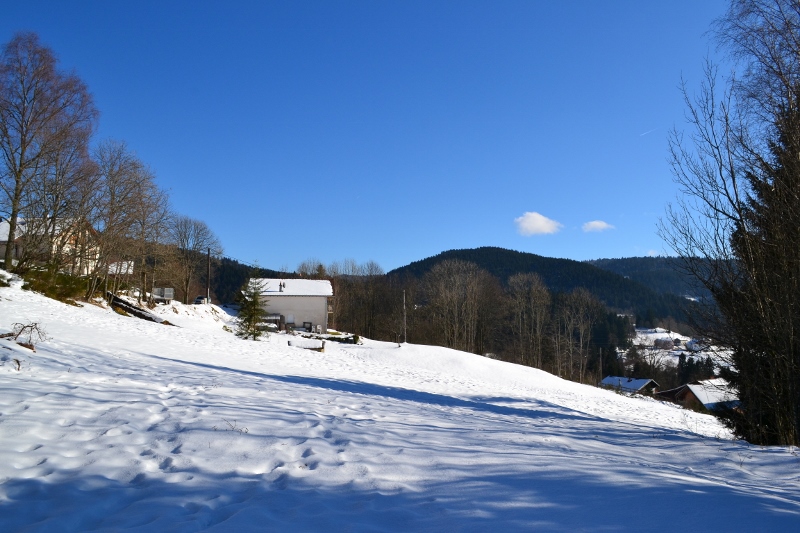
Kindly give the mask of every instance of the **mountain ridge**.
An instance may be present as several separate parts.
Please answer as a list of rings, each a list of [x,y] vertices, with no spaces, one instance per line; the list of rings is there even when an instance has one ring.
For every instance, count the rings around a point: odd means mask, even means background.
[[[579,287],[586,288],[609,307],[621,312],[631,312],[639,314],[651,313],[659,317],[672,317],[681,320],[685,317],[688,301],[679,294],[658,291],[637,280],[584,261],[549,257],[497,247],[487,246],[471,249],[452,249],[389,271],[386,276],[412,276],[419,279],[440,262],[452,259],[473,262],[496,277],[505,285],[509,277],[517,273],[534,272],[541,276],[548,288],[555,292],[568,292]]]

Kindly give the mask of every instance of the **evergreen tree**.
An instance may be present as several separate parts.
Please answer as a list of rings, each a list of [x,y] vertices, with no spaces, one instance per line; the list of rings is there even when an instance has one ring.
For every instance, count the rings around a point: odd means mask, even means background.
[[[251,278],[244,285],[241,290],[238,298],[238,302],[240,306],[238,317],[236,335],[246,339],[257,340],[264,332],[259,328],[266,316],[266,312],[264,307],[267,302],[263,295],[266,285],[263,280],[255,278]]]
[[[694,319],[696,330],[716,345],[729,349],[730,358],[720,370],[740,399],[738,408],[720,414],[737,436],[761,445],[800,445],[800,313],[800,200],[800,3],[796,0],[732,0],[727,14],[717,22],[717,36],[743,68],[743,75],[729,79],[726,90],[720,91],[715,66],[707,66],[706,81],[695,102],[686,95],[688,121],[696,131],[684,138],[696,144],[692,149],[678,131],[671,136],[672,169],[684,195],[668,212],[668,226],[662,226],[662,234],[682,257],[686,269],[712,293],[716,307],[705,306]]]
[[[800,113],[794,104],[782,113],[775,125],[775,138],[769,141],[770,157],[762,160],[756,169],[746,175],[752,192],[731,239],[738,261],[736,275],[720,285],[715,296],[731,330],[731,339],[733,369],[724,369],[723,374],[738,392],[743,408],[741,412],[733,412],[729,423],[735,431],[752,441],[764,444],[797,444],[800,440],[800,341],[796,333],[800,320],[797,304],[800,299],[800,276],[797,269],[800,259],[800,212],[797,207],[800,196],[800,163],[797,158],[800,148]]]

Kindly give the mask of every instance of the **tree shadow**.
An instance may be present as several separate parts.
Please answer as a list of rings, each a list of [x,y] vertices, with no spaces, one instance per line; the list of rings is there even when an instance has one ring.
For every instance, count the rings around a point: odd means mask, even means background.
[[[602,418],[586,414],[575,414],[562,406],[533,398],[528,400],[542,406],[541,410],[503,405],[487,402],[510,403],[520,402],[518,398],[505,398],[497,397],[473,400],[404,388],[357,381],[312,377],[270,374],[196,362],[177,360],[149,354],[142,355],[178,364],[201,368],[217,372],[238,374],[255,378],[324,389],[332,391],[427,404],[433,406],[466,408],[506,416],[518,416],[532,419],[543,418],[554,418],[587,421],[602,421]]]
[[[275,531],[573,531],[659,531],[668,526],[690,531],[793,531],[800,525],[800,506],[796,500],[720,484],[699,484],[677,479],[657,479],[643,471],[640,483],[620,483],[613,472],[579,472],[566,468],[554,467],[519,473],[511,466],[491,472],[478,472],[459,477],[437,480],[437,471],[430,472],[430,481],[416,488],[387,491],[354,482],[337,485],[319,479],[294,477],[290,471],[273,477],[206,473],[188,470],[196,476],[192,482],[170,483],[141,474],[128,483],[99,476],[77,476],[56,483],[41,479],[12,479],[3,483],[4,500],[0,503],[0,530],[7,531]]]

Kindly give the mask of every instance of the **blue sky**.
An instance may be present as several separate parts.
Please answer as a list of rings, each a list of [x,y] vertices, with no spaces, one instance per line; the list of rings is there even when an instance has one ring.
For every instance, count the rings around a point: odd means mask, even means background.
[[[18,30],[33,30],[58,54],[63,68],[72,69],[89,85],[101,114],[97,139],[123,139],[154,172],[178,212],[206,221],[220,238],[228,256],[272,268],[295,268],[302,259],[376,261],[387,270],[451,249],[497,246],[548,256],[578,259],[637,256],[668,251],[656,234],[656,223],[676,193],[667,162],[667,131],[684,127],[684,105],[678,87],[682,76],[697,88],[704,58],[716,55],[708,25],[725,11],[725,1],[517,1],[134,2],[4,1],[0,11],[0,39],[4,44]]]

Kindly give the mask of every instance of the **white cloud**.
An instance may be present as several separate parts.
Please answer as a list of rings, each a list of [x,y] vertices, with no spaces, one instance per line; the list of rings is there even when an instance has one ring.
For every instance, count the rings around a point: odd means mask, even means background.
[[[582,228],[584,232],[600,232],[616,228],[612,225],[600,220],[595,220],[583,224]]]
[[[658,252],[655,250],[649,250],[647,254],[650,257],[655,257],[659,256]]]
[[[514,219],[515,223],[520,234],[524,236],[529,236],[539,234],[552,234],[558,232],[564,225],[554,220],[548,218],[536,212],[526,212],[520,217]]]

